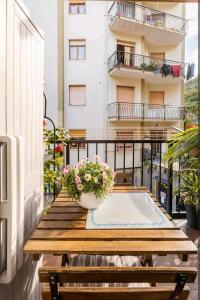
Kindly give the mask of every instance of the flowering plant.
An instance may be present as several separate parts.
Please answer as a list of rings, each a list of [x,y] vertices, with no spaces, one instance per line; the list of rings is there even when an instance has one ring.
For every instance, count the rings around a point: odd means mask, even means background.
[[[94,161],[90,161],[86,158],[81,161],[72,167],[68,166],[63,169],[64,182],[64,186],[65,186],[68,192],[69,196],[75,199],[80,199],[82,193],[92,193],[98,198],[102,198],[106,196],[112,189],[114,182],[114,177],[115,175],[113,171],[106,163],[102,162],[98,156],[96,156]]]

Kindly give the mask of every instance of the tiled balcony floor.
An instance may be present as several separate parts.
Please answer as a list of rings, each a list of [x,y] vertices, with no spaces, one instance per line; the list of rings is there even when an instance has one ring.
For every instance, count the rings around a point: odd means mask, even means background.
[[[174,266],[172,265],[179,266],[183,266],[198,267],[198,256],[196,255],[190,255],[189,258],[188,262],[181,262],[179,258],[178,257],[173,255],[170,255],[166,257],[159,257],[154,259],[155,265],[159,265]],[[191,228],[187,227],[186,222],[185,220],[175,220],[177,224],[178,224],[194,243],[198,246],[198,238],[200,238],[200,230],[195,230]],[[44,255],[44,266],[60,266],[61,264],[61,260],[60,256]],[[189,287],[190,285],[190,295],[188,299],[189,300],[199,300],[198,295],[198,275],[194,284],[188,284]],[[200,242],[199,245],[200,247]]]

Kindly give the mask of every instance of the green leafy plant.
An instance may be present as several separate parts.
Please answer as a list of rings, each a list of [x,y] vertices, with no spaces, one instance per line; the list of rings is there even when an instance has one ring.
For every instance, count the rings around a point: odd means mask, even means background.
[[[164,159],[169,161],[169,163],[172,163],[180,157],[186,155],[193,150],[198,148],[200,145],[200,140],[198,136],[198,129],[199,128],[195,127],[186,130],[177,134],[173,137],[173,140],[169,142],[169,147],[168,151],[164,154]]]
[[[64,128],[59,129],[61,128],[56,128],[55,131],[55,141],[58,141],[64,143],[68,142],[70,138],[69,132],[63,129]],[[43,141],[47,144],[48,144],[54,141],[54,133],[53,131],[46,128],[43,128]]]
[[[48,190],[53,191],[54,186],[58,187],[62,184],[63,180],[63,175],[62,170],[64,166],[63,150],[64,146],[69,140],[70,136],[69,137],[69,132],[63,129],[56,128],[55,133],[56,133],[54,138],[54,132],[51,130],[45,128],[47,122],[43,122],[44,127],[43,130],[43,140],[45,148],[44,174],[44,191]],[[54,151],[53,144],[54,140],[55,137],[56,148],[55,146],[55,154]],[[50,149],[49,147],[48,149],[47,145],[51,145]]]
[[[63,157],[59,156],[61,157],[57,157],[54,159],[49,159],[44,162],[44,191],[46,191],[47,187],[47,185],[50,190],[54,188],[54,183],[57,187],[61,185],[62,185],[63,179],[63,177],[62,168],[64,164],[64,160]]]
[[[95,161],[89,161],[87,158],[76,164],[74,167],[68,166],[64,168],[63,173],[64,178],[63,183],[64,186],[68,192],[69,196],[75,199],[80,199],[82,193],[91,193],[95,194],[96,198],[102,198],[106,196],[112,189],[114,182],[114,172],[110,169],[108,165],[100,161],[99,157],[95,157]]]
[[[198,173],[197,175],[197,170],[193,169],[183,169],[174,176],[180,176],[180,180],[181,182],[180,187],[177,187],[174,191],[175,195],[176,194],[180,192],[180,199],[185,205],[194,206],[200,207],[200,202],[198,198],[199,182]]]
[[[147,66],[147,70],[150,71],[157,71],[158,69],[158,67],[156,63],[152,62]]]

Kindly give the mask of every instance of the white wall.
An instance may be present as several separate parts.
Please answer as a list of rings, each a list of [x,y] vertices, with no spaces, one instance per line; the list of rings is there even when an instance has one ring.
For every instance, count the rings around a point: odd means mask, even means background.
[[[58,123],[57,117],[58,113],[58,57],[57,59],[58,54],[57,27],[57,0],[23,0],[25,4],[29,10],[32,18],[44,32],[45,39],[44,50],[44,91],[46,95],[48,104],[47,109],[48,116],[53,119],[56,124]]]
[[[18,136],[22,137],[24,144],[24,153],[23,157],[24,165],[24,219],[22,215],[19,220],[20,228],[24,229],[24,237],[20,236],[21,230],[17,234],[17,240],[22,239],[24,244],[28,238],[29,238],[39,219],[43,205],[43,145],[42,136],[43,104],[43,38],[31,21],[27,16],[25,7],[21,4],[19,0],[0,0],[0,38],[3,43],[1,44],[0,67],[0,82],[1,86],[0,101],[1,106],[0,115],[0,135],[5,136]],[[31,255],[21,255],[24,260],[22,267],[18,270],[17,274],[10,284],[0,284],[0,300],[31,300],[40,299],[40,292],[38,276],[38,270],[39,264],[32,261]],[[19,254],[14,245],[6,245],[14,248],[18,256]]]
[[[94,3],[91,1],[86,1],[86,14],[80,15],[68,15],[68,1],[65,1],[65,69],[65,128],[76,128],[87,129],[87,135],[91,136],[90,132],[95,128],[99,133],[103,131],[104,127],[104,118],[106,103],[105,104],[106,96],[106,86],[105,79],[107,72],[106,41],[106,21],[107,3],[102,1]],[[79,107],[77,106],[69,106],[69,85],[86,85],[87,91],[87,101],[86,106]],[[69,61],[69,39],[86,39],[86,60],[80,61]]]

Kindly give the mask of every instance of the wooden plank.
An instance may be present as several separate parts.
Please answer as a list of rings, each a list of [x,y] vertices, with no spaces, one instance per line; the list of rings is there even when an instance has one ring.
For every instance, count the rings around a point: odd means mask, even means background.
[[[77,228],[78,229],[85,229],[85,221],[53,221],[55,222],[49,221],[42,221],[38,224],[37,228],[40,229],[73,229]]]
[[[68,205],[63,206],[65,207],[65,212],[72,213],[80,213],[78,212],[82,213],[85,212],[85,213],[88,211],[80,206],[74,207],[69,206],[71,207],[68,206]],[[52,207],[54,207],[53,205]],[[60,207],[59,205],[58,207]],[[62,205],[61,207],[63,207]]]
[[[68,213],[68,208],[64,207],[52,207],[48,209],[48,213]]]
[[[57,241],[53,241],[39,240],[41,241],[33,240],[29,240],[24,247],[24,251],[27,253],[34,253],[61,254],[65,253],[72,254],[78,254],[82,253],[87,254],[115,255],[144,255],[155,254],[159,255],[166,254],[196,254],[197,250],[196,246],[190,241],[169,241],[149,241]]]
[[[123,299],[124,300],[136,299],[145,300],[170,300],[173,294],[174,287],[138,288],[103,288],[97,287],[85,288],[79,287],[67,288],[61,287],[59,290],[59,294],[62,300],[76,300],[74,299],[81,300],[119,300]],[[51,300],[50,292],[51,291],[47,288],[42,289],[42,294],[43,300]],[[181,300],[185,300],[188,298],[189,292],[188,288],[184,288],[183,292],[181,294],[178,299]]]
[[[50,240],[127,240],[164,240],[162,241],[169,240],[167,241],[175,240],[179,241],[180,240],[188,240],[188,238],[182,230],[136,230],[96,230],[47,230],[49,229],[44,230],[40,229],[41,230],[35,230],[30,239],[41,240],[39,239]]]
[[[61,201],[57,202],[56,201],[54,202],[53,202],[51,207],[79,207],[81,206],[77,203],[73,202],[71,202],[71,206],[70,203],[67,201],[62,202],[64,201],[59,202]]]
[[[53,220],[51,221],[57,220],[61,220],[59,221],[64,220],[62,221],[71,220],[86,220],[87,215],[85,214],[87,213],[46,213],[48,214],[44,215],[42,219],[45,220]]]
[[[183,273],[187,275],[187,283],[194,283],[197,273],[197,269],[193,267],[150,267],[117,267],[119,268],[108,266],[110,267],[100,266],[97,267],[93,266],[78,266],[72,267],[69,266],[57,268],[53,267],[44,267],[39,269],[39,278],[41,283],[49,282],[49,273],[58,273],[59,282],[65,282],[74,283],[79,282],[83,283],[96,282],[100,283],[105,282],[109,282],[116,283],[114,282],[126,283],[137,282],[148,283],[150,279],[150,283],[176,283],[178,274]]]
[[[72,198],[66,197],[57,197],[54,202],[68,202],[69,204],[73,203],[78,205],[77,201],[73,200]]]

